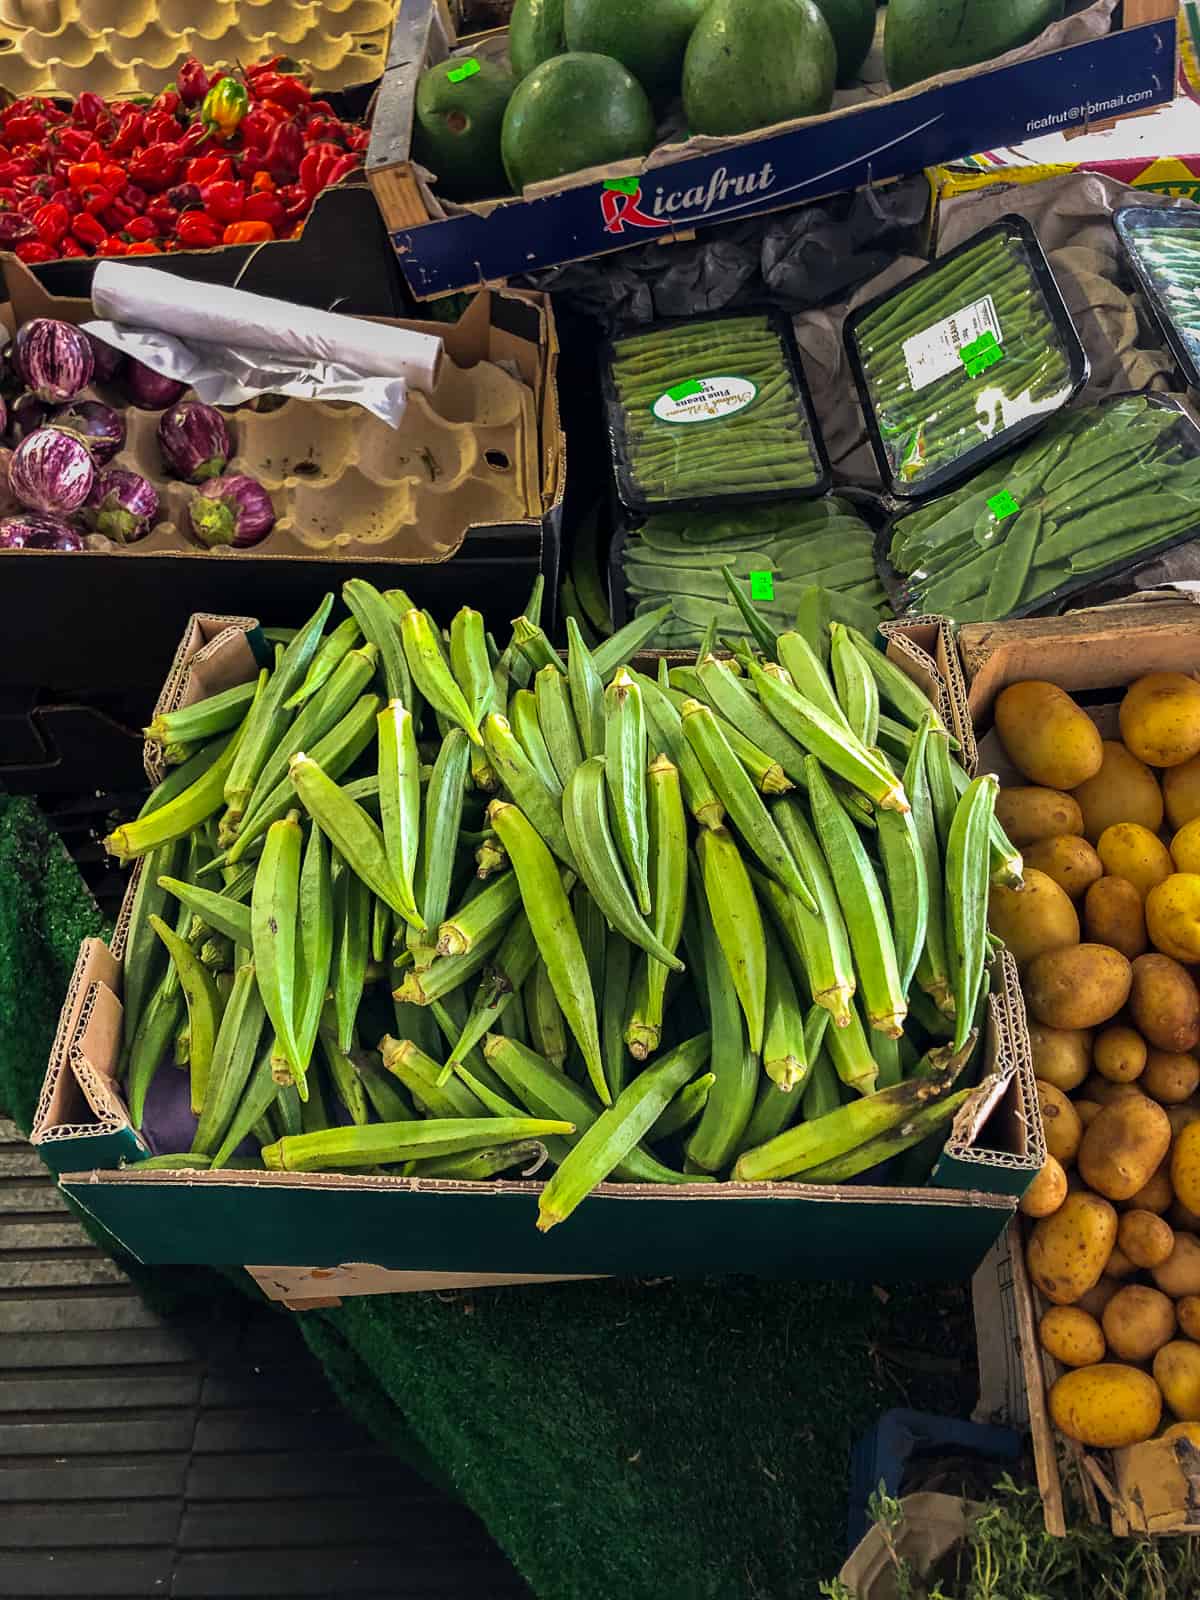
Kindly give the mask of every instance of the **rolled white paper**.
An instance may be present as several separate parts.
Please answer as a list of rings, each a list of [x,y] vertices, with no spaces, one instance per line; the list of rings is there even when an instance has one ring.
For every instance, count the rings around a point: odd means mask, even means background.
[[[152,268],[103,259],[97,265],[92,284],[92,301],[98,317],[135,328],[158,331],[185,340],[268,351],[351,370],[369,377],[400,378],[425,393],[434,391],[443,353],[443,341],[438,337],[298,305],[236,289],[186,280]]]

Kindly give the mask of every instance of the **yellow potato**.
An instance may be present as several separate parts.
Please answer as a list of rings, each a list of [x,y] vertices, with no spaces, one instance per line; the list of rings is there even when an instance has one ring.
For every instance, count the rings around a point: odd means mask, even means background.
[[[1157,1351],[1171,1340],[1175,1332],[1176,1318],[1172,1301],[1159,1290],[1136,1285],[1122,1287],[1109,1302],[1103,1314],[1102,1324],[1105,1340],[1113,1354],[1125,1360],[1139,1362],[1151,1359]]]
[[[1167,1261],[1152,1269],[1151,1275],[1157,1288],[1173,1299],[1200,1294],[1200,1242],[1191,1234],[1177,1230],[1173,1250]]]
[[[1180,1419],[1192,1421],[1200,1420],[1200,1346],[1187,1340],[1175,1340],[1161,1346],[1153,1360],[1153,1376],[1170,1410]]]
[[[1171,1158],[1171,1182],[1176,1196],[1180,1203],[1191,1211],[1200,1213],[1200,1120],[1194,1120],[1176,1132]]]
[[[1106,873],[1132,883],[1144,900],[1151,889],[1171,875],[1174,864],[1169,852],[1157,835],[1136,823],[1118,823],[1107,828],[1098,840],[1097,851]]]
[[[1172,874],[1149,891],[1145,904],[1146,927],[1151,943],[1161,952],[1178,961],[1187,963],[1200,961],[1200,875],[1189,871]]]
[[[1137,889],[1124,878],[1107,876],[1090,886],[1084,898],[1083,924],[1086,941],[1113,947],[1131,961],[1148,949],[1143,900]]]
[[[1057,1360],[1068,1367],[1077,1368],[1103,1361],[1106,1353],[1105,1338],[1101,1327],[1094,1317],[1074,1306],[1054,1306],[1043,1315],[1039,1324],[1039,1339],[1043,1348]]]
[[[1161,1419],[1162,1397],[1156,1382],[1139,1369],[1118,1363],[1103,1363],[1067,1372],[1054,1383],[1049,1396],[1049,1408],[1054,1425],[1069,1438],[1094,1448],[1120,1448],[1152,1438]]]
[[[1138,1081],[1139,1090],[1160,1103],[1174,1105],[1186,1103],[1200,1085],[1200,1063],[1190,1054],[1156,1051],[1149,1051],[1146,1068]]]
[[[1060,687],[1051,683],[1033,680],[1014,684],[1003,690],[996,700],[994,712],[996,730],[1011,761],[1030,783],[1068,791],[1098,773],[1103,757],[1102,742],[1097,727]]]
[[[1083,814],[1085,836],[1093,845],[1108,826],[1122,822],[1137,822],[1157,833],[1163,821],[1163,797],[1153,771],[1132,755],[1120,741],[1105,740],[1102,744],[1103,757],[1099,772],[1073,790],[1073,795]]]
[[[996,816],[1012,843],[1022,849],[1040,839],[1081,832],[1083,825],[1082,812],[1071,795],[1049,788],[1019,785],[1002,789],[996,799]]]
[[[1057,1211],[1035,1223],[1027,1250],[1027,1261],[1031,1278],[1049,1300],[1057,1304],[1072,1304],[1099,1280],[1115,1242],[1118,1216],[1109,1202],[1094,1193],[1069,1193]]]
[[[1082,1138],[1083,1131],[1081,1121],[1070,1100],[1053,1085],[1038,1081],[1037,1088],[1047,1151],[1065,1166],[1074,1160]]]
[[[1087,1076],[1092,1050],[1092,1036],[1089,1030],[1065,1030],[1050,1028],[1031,1019],[1028,1027],[1035,1076],[1068,1093],[1079,1086]]]
[[[1122,1281],[1130,1277],[1138,1270],[1134,1262],[1130,1260],[1118,1246],[1114,1247],[1105,1266],[1105,1276],[1115,1280]]]
[[[1123,1098],[1103,1108],[1085,1132],[1078,1148],[1077,1160],[1080,1176],[1093,1190],[1111,1200],[1126,1200],[1143,1187],[1157,1169],[1171,1145],[1171,1125],[1163,1108],[1142,1095]]]
[[[1160,953],[1149,953],[1133,960],[1129,1005],[1133,1024],[1152,1047],[1178,1053],[1191,1051],[1200,1040],[1200,992],[1190,974],[1177,961]]]
[[[1074,1105],[1082,1125],[1085,1130],[1099,1113],[1102,1107],[1098,1102],[1086,1100],[1075,1100]]]
[[[1121,1287],[1118,1281],[1104,1274],[1095,1285],[1084,1293],[1075,1304],[1098,1321],[1102,1318],[1104,1309]]]
[[[1200,815],[1196,815],[1173,835],[1170,846],[1170,852],[1177,871],[1183,873],[1200,873]]]
[[[1170,1161],[1168,1156],[1162,1163],[1145,1186],[1126,1203],[1130,1208],[1150,1212],[1157,1215],[1164,1215],[1170,1208],[1174,1195],[1170,1179]]]
[[[1067,1194],[1067,1178],[1062,1164],[1052,1155],[1048,1155],[1044,1164],[1020,1200],[1019,1207],[1023,1214],[1037,1218],[1053,1214],[1062,1204]]]
[[[1200,684],[1193,678],[1180,673],[1162,672],[1148,674],[1130,686],[1121,704],[1119,717],[1122,740],[1135,757],[1154,767],[1171,767],[1179,765],[1200,753]]]
[[[1073,947],[1048,951],[1034,957],[1025,970],[1025,986],[1030,1009],[1037,1020],[1050,1026],[1065,1028],[1091,1028],[1106,1022],[1118,1012],[1129,997],[1132,974],[1130,963],[1117,950],[1094,944],[1081,944]]]
[[[1121,1216],[1118,1227],[1118,1247],[1137,1267],[1148,1269],[1160,1265],[1168,1259],[1174,1246],[1174,1234],[1168,1223],[1161,1216],[1145,1210],[1133,1209],[1127,1211]]]
[[[1104,867],[1096,852],[1086,839],[1078,836],[1062,835],[1037,841],[1022,849],[1026,878],[1033,868],[1053,880],[1073,901],[1082,897],[1090,886],[1104,875]]]
[[[1023,966],[1040,953],[1079,944],[1079,920],[1071,900],[1061,887],[1042,871],[1026,866],[1023,886],[1019,891],[995,883],[990,888],[988,922],[992,933],[1002,940],[1019,966]]]
[[[1180,1330],[1189,1338],[1200,1341],[1200,1296],[1194,1295],[1180,1297],[1175,1307]]]
[[[1200,816],[1200,757],[1194,757],[1188,761],[1166,770],[1162,777],[1162,787],[1167,819],[1172,829],[1179,830],[1195,817]]]
[[[1120,1024],[1111,1024],[1100,1031],[1096,1036],[1093,1048],[1093,1063],[1097,1071],[1105,1078],[1113,1082],[1130,1082],[1138,1078],[1145,1066],[1148,1053],[1146,1043],[1135,1030]]]

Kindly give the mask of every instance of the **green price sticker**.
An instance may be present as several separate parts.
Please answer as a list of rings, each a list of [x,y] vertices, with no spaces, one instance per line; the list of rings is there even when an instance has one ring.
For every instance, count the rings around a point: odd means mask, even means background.
[[[448,69],[446,76],[449,81],[455,83],[462,81],[480,72],[480,65],[477,59],[472,58]]]
[[[750,584],[750,595],[753,600],[763,602],[773,601],[774,597],[773,574],[769,571],[754,571],[749,574]]]
[[[995,520],[1000,521],[1018,512],[1020,508],[1019,504],[1010,492],[1005,490],[999,492],[988,499],[985,503]]]
[[[969,376],[976,377],[980,375],[1003,358],[1003,351],[994,334],[988,331],[960,347],[959,355]]]
[[[703,386],[700,381],[693,379],[683,381],[666,390],[666,393],[671,400],[677,402],[703,392]]]
[[[628,195],[636,195],[640,187],[640,180],[636,177],[623,178],[604,180],[603,189]]]

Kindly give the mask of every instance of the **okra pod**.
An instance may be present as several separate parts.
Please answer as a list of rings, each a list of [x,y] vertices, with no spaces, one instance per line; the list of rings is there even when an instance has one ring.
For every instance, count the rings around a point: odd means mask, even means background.
[[[573,1123],[530,1118],[458,1118],[420,1122],[382,1123],[285,1137],[262,1150],[264,1164],[268,1169],[299,1172],[364,1166],[391,1165],[410,1160],[467,1152],[506,1142],[575,1132]]]

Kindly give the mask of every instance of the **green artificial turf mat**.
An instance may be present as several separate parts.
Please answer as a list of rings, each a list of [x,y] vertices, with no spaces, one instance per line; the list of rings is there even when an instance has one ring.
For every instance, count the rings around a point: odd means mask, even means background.
[[[816,1600],[818,1581],[836,1572],[844,1556],[848,1451],[855,1436],[895,1404],[962,1415],[973,1401],[972,1344],[966,1291],[726,1279],[706,1281],[634,1280],[352,1299],[333,1311],[303,1313],[301,1328],[348,1407],[383,1441],[473,1507],[543,1600]],[[100,914],[57,838],[31,802],[0,796],[0,1104],[27,1130],[80,938],[104,931]],[[144,1268],[123,1260],[152,1302],[165,1311],[185,1296],[226,1294],[245,1275]]]

